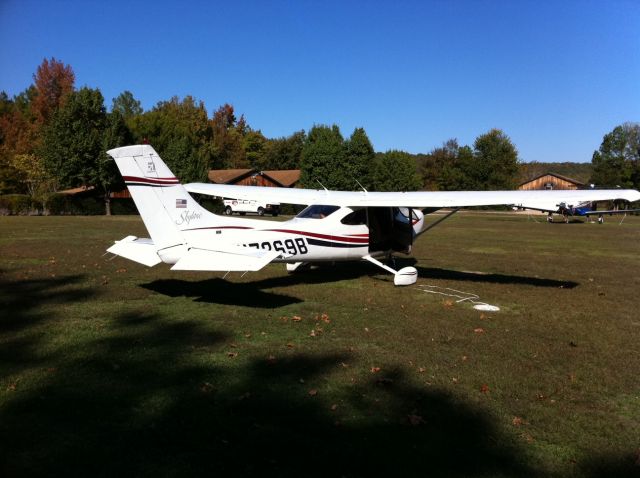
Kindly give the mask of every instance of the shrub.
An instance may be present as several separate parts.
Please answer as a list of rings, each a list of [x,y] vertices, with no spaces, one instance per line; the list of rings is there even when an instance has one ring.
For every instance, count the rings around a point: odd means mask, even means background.
[[[26,215],[32,212],[33,206],[34,205],[30,196],[23,194],[9,194],[0,196],[0,215]]]

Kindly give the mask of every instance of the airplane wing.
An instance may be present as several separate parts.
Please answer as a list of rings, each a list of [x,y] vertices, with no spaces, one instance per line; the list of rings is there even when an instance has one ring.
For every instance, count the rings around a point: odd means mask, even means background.
[[[631,202],[640,200],[640,192],[630,189],[547,190],[511,191],[438,191],[392,192],[340,191],[227,185],[204,183],[192,183],[185,186],[189,192],[225,198],[254,200],[259,199],[283,203],[304,205],[319,204],[354,207],[390,207],[441,208],[504,205],[544,211],[557,211],[560,205],[575,206],[587,202],[611,200],[625,200]]]

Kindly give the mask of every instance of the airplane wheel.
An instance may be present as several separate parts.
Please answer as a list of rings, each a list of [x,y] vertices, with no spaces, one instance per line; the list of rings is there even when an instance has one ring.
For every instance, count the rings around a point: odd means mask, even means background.
[[[232,215],[233,213],[232,208],[229,206],[227,206],[224,211],[226,215]]]
[[[263,207],[259,207],[257,211],[258,215],[260,216],[264,216],[264,209]]]
[[[604,222],[604,218],[603,217],[599,217],[598,219],[598,223],[601,224],[605,223]]]

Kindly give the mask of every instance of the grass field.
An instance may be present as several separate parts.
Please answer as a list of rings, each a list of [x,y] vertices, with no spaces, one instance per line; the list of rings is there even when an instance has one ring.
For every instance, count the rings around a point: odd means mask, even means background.
[[[640,217],[598,224],[545,224],[520,215],[461,213],[421,237],[413,251],[420,277],[416,286],[396,289],[389,275],[368,264],[341,264],[288,276],[283,265],[271,265],[259,273],[222,275],[172,272],[164,264],[150,269],[122,259],[101,256],[112,241],[130,234],[147,236],[138,217],[0,217],[0,475],[5,476],[448,476],[638,476],[640,472]],[[478,294],[481,301],[500,306],[500,313],[477,312],[469,301],[423,292],[426,285]]]

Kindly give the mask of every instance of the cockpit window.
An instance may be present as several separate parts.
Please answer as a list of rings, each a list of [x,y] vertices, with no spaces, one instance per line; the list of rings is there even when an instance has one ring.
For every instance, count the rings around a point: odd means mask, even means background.
[[[299,218],[306,218],[321,219],[326,217],[341,208],[339,206],[329,205],[311,205],[300,212],[297,216]]]
[[[341,221],[342,224],[349,225],[362,225],[366,224],[367,220],[366,213],[366,209],[363,208],[352,212],[344,217]]]

